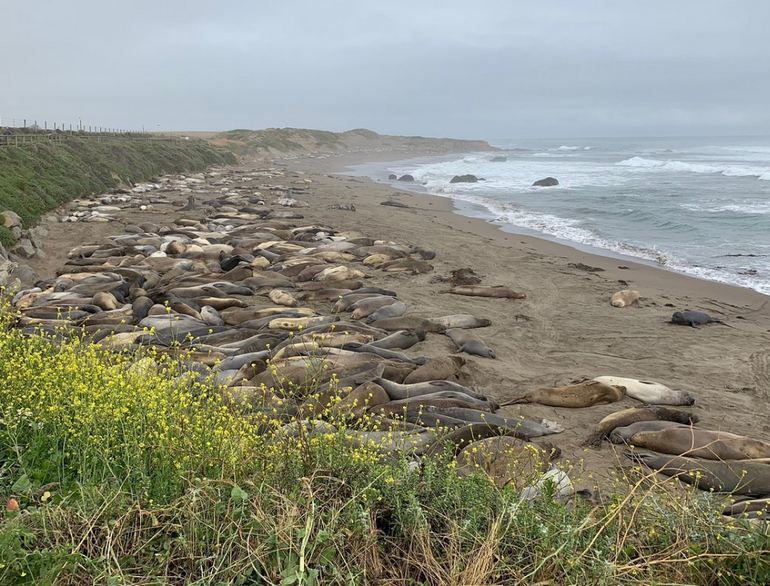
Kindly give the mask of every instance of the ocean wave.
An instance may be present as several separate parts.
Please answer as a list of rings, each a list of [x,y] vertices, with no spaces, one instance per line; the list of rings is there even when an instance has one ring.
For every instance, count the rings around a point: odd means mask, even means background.
[[[770,181],[770,168],[753,167],[738,165],[722,164],[695,163],[676,160],[659,160],[635,156],[616,163],[617,166],[626,167],[681,172],[686,172],[704,174],[719,174],[730,177],[755,177],[760,180]]]
[[[752,202],[725,204],[681,204],[680,207],[691,211],[711,213],[724,213],[726,212],[749,215],[766,215],[770,214],[770,201],[764,202]]]

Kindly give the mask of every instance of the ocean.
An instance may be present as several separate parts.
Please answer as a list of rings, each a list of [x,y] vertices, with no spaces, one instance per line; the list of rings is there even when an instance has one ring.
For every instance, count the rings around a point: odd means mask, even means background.
[[[630,257],[697,277],[747,287],[770,295],[770,138],[700,138],[525,140],[490,140],[491,144],[504,150],[354,166],[350,172],[386,182],[389,173],[414,175],[417,188],[454,200],[458,213],[487,220],[508,231],[539,236],[601,254]],[[472,174],[485,180],[474,183],[449,183],[455,175]],[[533,181],[549,176],[559,179],[556,187],[532,187]],[[505,157],[504,161],[492,161],[493,157]],[[410,185],[398,182],[399,189]]]

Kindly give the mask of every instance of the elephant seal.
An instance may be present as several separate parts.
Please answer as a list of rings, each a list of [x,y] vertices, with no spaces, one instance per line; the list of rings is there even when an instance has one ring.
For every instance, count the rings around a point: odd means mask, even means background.
[[[669,477],[674,477],[687,484],[693,485],[701,490],[755,496],[765,496],[770,494],[770,464],[745,460],[729,461],[725,462],[659,454],[652,452],[635,451],[624,453],[628,458]]]
[[[425,340],[425,332],[422,330],[399,330],[389,335],[370,343],[371,346],[387,349],[407,349],[416,344]]]
[[[542,446],[509,436],[496,436],[475,441],[462,448],[456,457],[457,472],[461,477],[480,473],[487,476],[499,487],[511,485],[520,490],[538,480],[550,468],[550,462],[558,456],[560,450],[552,446]]]
[[[352,309],[351,318],[357,320],[365,318],[374,313],[381,308],[396,303],[398,299],[388,296],[373,295],[364,297],[355,301],[347,307],[342,302],[343,310]],[[390,316],[394,318],[399,316]]]
[[[674,312],[671,318],[671,323],[677,325],[683,325],[695,328],[701,325],[705,325],[713,323],[728,325],[720,320],[714,319],[707,314],[699,311],[686,310],[679,312]]]
[[[275,304],[284,306],[289,307],[295,307],[299,304],[296,298],[287,292],[280,289],[274,289],[269,292],[268,297]]]
[[[120,305],[115,296],[109,292],[101,291],[103,292],[97,292],[93,297],[91,303],[96,306],[105,311],[117,309]]]
[[[609,435],[610,442],[614,444],[627,444],[632,443],[632,439],[635,434],[642,432],[656,432],[673,427],[679,427],[688,428],[690,427],[673,421],[655,420],[648,421],[639,421],[623,427],[616,427]]]
[[[398,400],[412,398],[444,391],[452,391],[462,393],[480,401],[486,402],[489,400],[485,396],[454,382],[443,380],[437,380],[411,384],[399,384],[383,378],[375,381],[384,388],[392,400]]]
[[[458,295],[494,298],[522,299],[526,299],[526,294],[514,291],[508,287],[498,286],[484,287],[486,286],[455,286],[449,290],[449,293]]]
[[[447,356],[429,360],[408,375],[404,381],[405,384],[409,384],[429,381],[434,380],[456,380],[460,375],[462,367],[466,364],[466,360],[459,356]]]
[[[537,403],[550,406],[558,407],[579,408],[611,403],[621,400],[625,395],[625,389],[621,386],[614,386],[595,381],[590,381],[580,384],[554,388],[543,388],[532,391],[503,405],[530,403]]]
[[[456,314],[435,318],[430,318],[431,322],[446,329],[455,328],[467,329],[485,327],[491,325],[491,321],[484,318],[476,318],[475,316],[468,314]]]
[[[217,310],[210,306],[205,306],[201,308],[200,315],[203,321],[209,325],[218,326],[224,326],[224,321],[221,316]]]
[[[409,330],[420,330],[424,332],[440,333],[447,329],[442,326],[435,324],[428,319],[410,316],[411,317],[397,317],[379,320],[369,324],[375,327],[386,331]]]
[[[648,381],[643,381],[635,379],[611,376],[600,376],[592,380],[609,385],[622,386],[626,388],[626,395],[647,404],[667,405],[676,406],[692,406],[695,402],[695,398],[690,394],[684,391],[675,391],[659,383]]]
[[[624,289],[615,293],[611,297],[610,304],[614,307],[621,308],[639,304],[640,294],[637,290]]]
[[[585,446],[598,447],[603,439],[609,435],[615,428],[624,427],[640,421],[666,420],[688,425],[697,423],[699,419],[698,415],[682,411],[656,406],[634,407],[615,412],[603,418],[598,424],[596,428],[589,436],[583,444]]]
[[[457,407],[450,407],[440,410],[443,415],[463,420],[467,423],[486,423],[511,430],[514,437],[526,440],[542,436],[560,433],[565,430],[559,425],[545,420],[538,422],[525,419],[521,417],[506,417],[491,413],[472,409]],[[429,412],[436,411],[429,408]]]
[[[449,407],[461,407],[485,411],[494,411],[497,406],[492,402],[476,399],[464,393],[455,391],[441,391],[433,393],[397,400],[375,407],[374,412],[383,415],[402,415],[409,410],[413,411],[432,406],[440,410]]]
[[[752,514],[752,518],[763,518],[767,520],[770,513],[770,497],[765,497],[756,499],[749,499],[730,504],[723,508],[722,515],[729,516],[736,516]]]
[[[496,358],[495,352],[487,346],[479,339],[462,329],[451,328],[444,332],[452,341],[455,345],[458,352],[462,352],[483,357]]]
[[[380,348],[376,346],[356,341],[352,341],[341,345],[341,349],[356,352],[368,352],[389,359],[417,365],[424,365],[428,359],[422,357],[413,358],[402,353],[387,349]]]
[[[370,314],[366,319],[366,323],[374,323],[381,320],[401,317],[406,311],[406,304],[396,299],[394,302],[385,305]]]
[[[352,390],[330,409],[332,412],[341,416],[347,416],[352,415],[357,418],[362,416],[369,408],[388,403],[391,399],[387,392],[379,385],[372,381],[361,384]]]
[[[633,434],[628,441],[632,445],[660,453],[714,460],[745,460],[770,458],[770,443],[748,437],[725,432],[684,427],[667,428],[657,431],[641,431]]]
[[[456,456],[459,451],[468,445],[474,442],[491,437],[511,435],[513,431],[486,423],[472,423],[467,425],[453,430],[438,437],[433,443],[425,452],[425,457],[438,457],[444,450],[449,443],[452,455]]]

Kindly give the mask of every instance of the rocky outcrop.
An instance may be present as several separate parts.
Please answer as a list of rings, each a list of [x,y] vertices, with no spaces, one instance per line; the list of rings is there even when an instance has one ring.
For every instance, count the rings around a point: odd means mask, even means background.
[[[482,179],[474,175],[470,174],[466,174],[464,175],[457,175],[453,177],[449,182],[453,184],[458,183],[475,183],[484,179]]]
[[[559,181],[553,177],[548,177],[538,180],[533,183],[533,186],[540,187],[548,187],[555,186],[559,185]]]

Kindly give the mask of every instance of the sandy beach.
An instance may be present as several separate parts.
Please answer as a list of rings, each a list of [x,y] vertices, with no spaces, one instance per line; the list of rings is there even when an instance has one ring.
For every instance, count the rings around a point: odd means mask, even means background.
[[[300,210],[307,223],[329,224],[339,230],[358,231],[372,237],[416,245],[435,251],[434,272],[417,276],[373,271],[372,284],[394,288],[409,307],[406,316],[427,317],[464,313],[490,319],[493,325],[474,332],[496,351],[497,359],[467,357],[467,383],[501,403],[541,386],[556,386],[605,374],[657,381],[695,394],[701,426],[770,440],[766,403],[770,390],[770,298],[754,291],[696,279],[638,263],[595,255],[541,239],[507,233],[488,223],[454,214],[451,200],[422,193],[395,190],[392,186],[341,174],[348,165],[374,160],[404,159],[404,153],[381,153],[244,161],[240,167],[245,170],[263,169],[271,165],[287,170],[283,183],[298,188],[292,196],[310,205]],[[556,420],[566,431],[550,438],[562,449],[564,461],[581,462],[592,472],[608,471],[618,458],[609,443],[596,450],[580,446],[594,425],[607,414],[639,403],[627,397],[618,403],[581,409],[556,408],[533,404],[503,407],[501,413]],[[119,224],[53,224],[49,228],[45,257],[28,263],[40,276],[53,275],[72,246],[117,233]],[[524,300],[474,298],[447,294],[448,285],[435,279],[465,266],[473,269],[486,285],[504,285],[527,294]],[[686,308],[703,310],[729,325],[715,324],[696,329],[668,324],[672,312]],[[455,350],[448,337],[432,333],[408,353],[440,357]],[[640,306],[620,309],[609,306],[610,294],[627,287],[641,291]],[[172,220],[167,210],[121,215],[119,225],[136,221]],[[379,205],[391,198],[409,206],[404,208]],[[355,211],[332,209],[332,204],[354,204]]]

